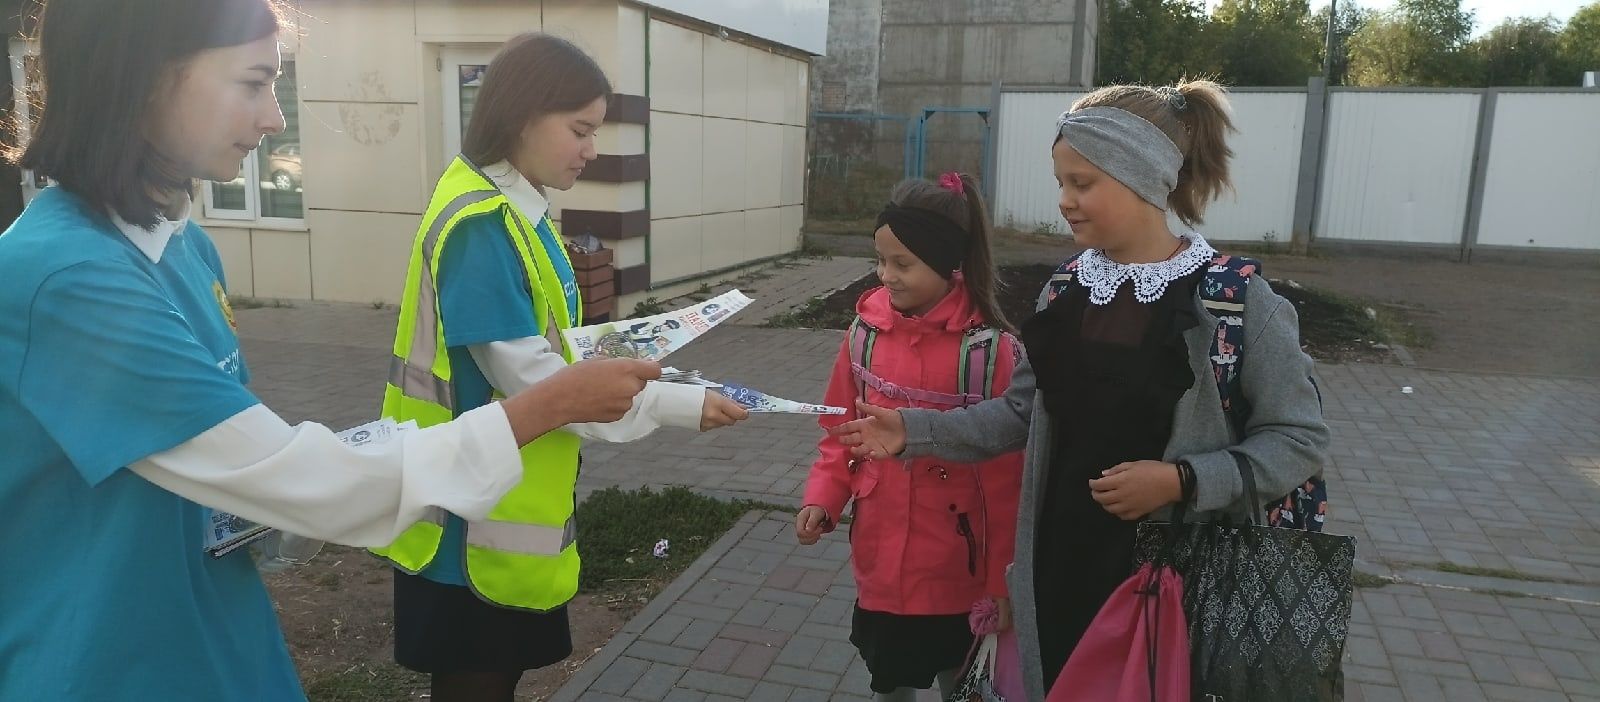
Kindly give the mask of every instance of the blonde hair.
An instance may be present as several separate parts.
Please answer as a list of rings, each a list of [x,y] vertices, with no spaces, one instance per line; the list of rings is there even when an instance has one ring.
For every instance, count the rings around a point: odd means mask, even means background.
[[[1212,80],[1184,80],[1173,86],[1114,85],[1098,89],[1078,100],[1071,107],[1072,111],[1098,106],[1119,108],[1143,118],[1160,129],[1176,144],[1183,156],[1176,187],[1168,197],[1168,207],[1185,223],[1192,226],[1202,223],[1206,205],[1232,187],[1228,165],[1233,152],[1226,142],[1227,133],[1236,131],[1232,121],[1225,89]]]

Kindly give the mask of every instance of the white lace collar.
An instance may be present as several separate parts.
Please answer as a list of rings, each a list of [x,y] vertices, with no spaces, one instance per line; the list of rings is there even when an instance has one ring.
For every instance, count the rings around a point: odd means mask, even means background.
[[[1075,279],[1080,284],[1089,289],[1091,303],[1097,305],[1109,304],[1122,284],[1131,279],[1134,285],[1134,295],[1138,302],[1148,304],[1161,298],[1170,283],[1192,273],[1215,258],[1217,253],[1198,232],[1190,232],[1179,236],[1189,242],[1189,246],[1171,259],[1152,263],[1132,264],[1119,263],[1109,258],[1099,249],[1087,249],[1080,257]]]

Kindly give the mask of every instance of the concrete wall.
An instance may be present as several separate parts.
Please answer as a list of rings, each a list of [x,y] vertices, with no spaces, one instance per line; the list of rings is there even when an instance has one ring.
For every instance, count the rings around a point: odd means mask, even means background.
[[[723,270],[798,249],[802,215],[808,64],[802,60],[661,20],[649,22],[651,58],[649,68],[651,171],[651,283],[655,287],[709,271]],[[641,295],[622,297],[622,310],[626,313]]]
[[[286,34],[286,55],[297,62],[305,208],[303,221],[239,221],[198,217],[220,246],[233,293],[252,296],[368,302],[398,302],[411,243],[434,184],[447,163],[441,58],[461,49],[491,55],[505,39],[525,31],[544,31],[571,39],[598,60],[619,96],[659,96],[648,115],[662,120],[655,135],[643,121],[608,121],[597,133],[597,151],[606,158],[651,156],[650,172],[610,182],[588,176],[567,192],[551,192],[552,218],[564,225],[564,212],[638,213],[655,207],[665,226],[608,240],[620,280],[637,288],[797,249],[804,172],[806,61],[650,19],[657,12],[632,3],[585,0],[414,0],[398,4],[355,0],[302,0],[297,7],[302,26]],[[622,298],[621,313],[645,293]],[[655,255],[661,256],[661,271],[650,270]],[[681,192],[692,181],[693,198]],[[657,57],[645,56],[658,41]],[[694,226],[693,237],[677,231]]]
[[[811,111],[834,112],[877,112],[878,82],[882,25],[882,0],[830,0],[827,54],[812,60],[813,78],[809,98]]]
[[[817,60],[818,84],[813,86],[812,104],[820,107],[829,81],[846,81],[845,110],[911,115],[928,106],[990,107],[993,82],[1034,87],[1067,87],[1084,85],[1092,81],[1097,0],[953,0],[932,3],[925,0],[832,0],[828,57]],[[979,171],[983,121],[973,114],[950,114],[935,116],[929,123],[926,167],[930,173],[953,169]],[[900,154],[899,134],[885,128],[883,153]],[[868,88],[855,86],[874,85],[875,95]]]

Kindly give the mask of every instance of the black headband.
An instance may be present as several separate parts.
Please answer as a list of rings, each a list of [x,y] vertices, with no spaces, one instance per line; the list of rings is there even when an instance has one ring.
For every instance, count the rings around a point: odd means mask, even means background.
[[[963,263],[968,250],[968,234],[960,225],[944,215],[925,209],[899,206],[891,203],[887,205],[877,218],[875,229],[888,225],[895,237],[919,259],[946,279],[950,279]]]

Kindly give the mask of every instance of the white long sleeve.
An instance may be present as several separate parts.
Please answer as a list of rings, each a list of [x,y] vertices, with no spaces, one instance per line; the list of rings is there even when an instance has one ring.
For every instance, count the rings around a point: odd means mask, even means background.
[[[510,423],[498,402],[462,414],[456,421],[402,433],[388,441],[350,447],[325,426],[307,422],[292,427],[263,405],[252,406],[175,448],[152,455],[129,466],[139,476],[189,500],[298,535],[355,546],[384,546],[437,506],[469,520],[482,519],[522,477],[522,465]]]
[[[664,426],[699,430],[706,392],[704,387],[651,381],[634,400],[632,408],[621,420],[609,423],[589,423],[568,425],[566,429],[585,439],[621,443],[639,439]],[[469,353],[492,387],[508,395],[513,395],[549,377],[567,365],[565,359],[552,349],[547,339],[539,336],[467,346]]]

